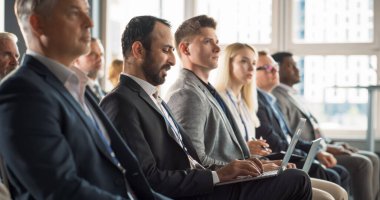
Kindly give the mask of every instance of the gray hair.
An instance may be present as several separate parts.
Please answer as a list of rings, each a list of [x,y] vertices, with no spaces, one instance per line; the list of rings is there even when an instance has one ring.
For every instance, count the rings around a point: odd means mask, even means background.
[[[56,4],[59,0],[16,0],[15,3],[15,12],[18,19],[21,23],[25,25],[28,21],[29,17],[34,13],[39,14],[45,16],[47,16],[52,9]]]
[[[6,39],[13,41],[15,43],[17,43],[18,39],[16,35],[12,33],[6,32],[0,32],[0,41]]]

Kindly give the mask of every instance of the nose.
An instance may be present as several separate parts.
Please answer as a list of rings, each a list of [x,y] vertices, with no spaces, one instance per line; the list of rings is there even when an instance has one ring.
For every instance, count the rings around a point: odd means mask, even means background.
[[[174,66],[176,63],[176,59],[174,53],[175,52],[171,52],[169,57],[168,62],[171,66]]]
[[[85,28],[92,28],[94,25],[92,20],[88,14],[86,14],[88,13],[84,14],[84,22]]]
[[[214,43],[214,51],[215,53],[219,53],[221,49],[219,45],[216,43]]]

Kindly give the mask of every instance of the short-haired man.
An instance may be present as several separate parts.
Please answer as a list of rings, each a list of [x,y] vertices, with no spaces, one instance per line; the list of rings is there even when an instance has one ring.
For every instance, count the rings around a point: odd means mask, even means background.
[[[283,151],[287,149],[290,139],[293,135],[293,133],[289,128],[286,121],[277,105],[276,100],[270,93],[279,83],[278,70],[277,66],[273,58],[264,51],[260,51],[259,53],[256,76],[256,80],[258,89],[258,100],[259,106],[257,115],[262,125],[256,129],[257,137],[261,137],[265,138],[275,152]],[[336,164],[336,159],[331,154],[319,149],[317,156],[318,160],[327,167],[322,173],[311,168],[309,174],[313,177],[320,178],[331,181],[340,185],[348,191],[349,179],[349,175],[345,168]],[[295,153],[301,155],[306,155],[306,152],[310,149],[311,143],[300,139],[296,146]],[[302,163],[296,163],[298,167],[302,167]],[[315,165],[315,169],[322,168],[318,165]]]
[[[329,138],[323,137],[316,118],[311,114],[305,104],[300,101],[301,97],[293,87],[296,84],[300,82],[300,75],[292,54],[288,52],[279,52],[272,55],[274,59],[279,65],[280,85],[279,85],[273,89],[272,93],[277,99],[277,101],[290,127],[294,132],[297,122],[300,117],[306,118],[307,122],[302,133],[301,137],[306,140],[310,141],[314,139],[322,137],[324,138],[326,151],[334,155],[337,160],[337,163],[347,168],[351,175],[353,195],[355,199],[380,199],[379,174],[379,159],[377,155],[371,152],[365,151],[358,151],[347,144],[334,144]]]
[[[18,42],[17,36],[11,33],[7,32],[0,32],[0,81],[8,74],[12,71],[17,67],[19,63],[18,61],[19,57],[19,53],[17,45],[17,40]]]
[[[97,101],[98,103],[105,95],[105,90],[104,92],[100,86],[98,74],[99,76],[99,71],[103,69],[104,63],[104,48],[100,40],[95,38],[91,38],[90,49],[90,51],[76,59],[74,63],[74,66],[86,73],[89,78],[88,83],[88,85],[92,94]]]
[[[15,6],[16,14],[28,48],[20,68],[0,85],[0,151],[4,158],[9,175],[12,196],[17,199],[147,199],[166,198],[153,192],[145,178],[134,155],[123,141],[104,114],[85,90],[87,78],[83,72],[70,67],[75,59],[89,50],[92,22],[89,16],[89,5],[87,0],[15,0]]]

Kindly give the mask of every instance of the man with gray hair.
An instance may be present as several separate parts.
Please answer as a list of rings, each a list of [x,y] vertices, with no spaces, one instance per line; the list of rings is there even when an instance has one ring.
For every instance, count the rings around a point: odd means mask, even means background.
[[[100,199],[105,200],[118,199],[168,199],[152,191],[146,179],[135,156],[108,119],[98,106],[95,99],[91,97],[86,86],[88,79],[86,74],[72,66],[73,61],[81,55],[89,51],[91,38],[90,30],[93,25],[89,15],[89,5],[87,0],[15,0],[15,7],[16,15],[28,48],[19,69],[0,84],[0,151],[4,158],[5,164],[9,177],[11,195],[15,199]]]
[[[17,67],[19,63],[18,61],[19,57],[19,53],[17,45],[17,39],[16,35],[13,34],[8,32],[0,32],[0,80],[2,80],[6,75],[12,71]]]

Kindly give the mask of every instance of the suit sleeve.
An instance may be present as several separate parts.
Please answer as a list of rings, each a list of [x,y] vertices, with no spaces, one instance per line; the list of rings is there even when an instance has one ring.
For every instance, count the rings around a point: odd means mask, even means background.
[[[207,110],[208,106],[208,102],[204,102],[204,101],[194,89],[189,88],[185,88],[173,93],[170,97],[168,104],[174,115],[176,119],[186,132],[191,140],[203,165],[207,166],[216,165],[226,165],[227,163],[223,161],[215,159],[211,157],[206,154],[205,145],[205,138],[207,123],[207,118],[209,110]]]
[[[36,199],[122,199],[122,197],[107,192],[91,184],[77,175],[76,166],[72,149],[64,135],[62,128],[65,122],[59,114],[61,109],[65,109],[59,105],[57,100],[47,96],[41,89],[35,86],[31,82],[18,79],[6,82],[7,87],[2,87],[0,99],[0,127],[1,132],[0,137],[0,151],[4,157],[12,178],[13,177]]]
[[[156,160],[151,148],[147,140],[153,140],[156,138],[148,138],[147,133],[144,133],[143,126],[149,126],[148,122],[142,122],[142,115],[147,113],[139,113],[136,108],[137,105],[135,105],[127,99],[113,93],[103,99],[101,103],[101,107],[108,115],[115,126],[137,157],[146,176],[153,189],[163,194],[174,198],[188,196],[204,194],[212,191],[213,186],[212,175],[211,171],[207,170],[199,170],[195,169],[179,170],[174,169],[170,170],[163,169],[159,169],[156,162],[166,162],[163,160]],[[169,147],[161,147],[164,148],[171,148]]]
[[[259,104],[257,115],[260,121],[260,125],[256,130],[256,136],[257,138],[262,137],[266,140],[273,152],[275,152],[286,151],[286,150],[288,146],[287,141],[281,139],[280,135],[281,133],[276,132],[273,126],[268,113],[265,108],[261,105]]]

